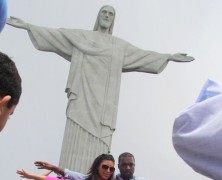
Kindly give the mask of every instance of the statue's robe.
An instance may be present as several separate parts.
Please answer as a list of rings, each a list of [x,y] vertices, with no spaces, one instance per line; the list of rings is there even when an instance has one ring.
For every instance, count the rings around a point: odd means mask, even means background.
[[[92,161],[98,154],[107,153],[110,149],[112,137],[116,124],[120,84],[122,72],[127,72],[134,71],[150,73],[159,73],[164,69],[168,62],[169,54],[162,54],[150,51],[145,51],[134,46],[125,41],[108,34],[101,33],[96,31],[92,31],[73,29],[52,29],[29,25],[30,29],[28,32],[34,46],[38,49],[44,51],[53,52],[61,56],[71,62],[66,89],[68,98],[67,113],[67,120],[60,160],[60,166],[84,173],[88,170]]]

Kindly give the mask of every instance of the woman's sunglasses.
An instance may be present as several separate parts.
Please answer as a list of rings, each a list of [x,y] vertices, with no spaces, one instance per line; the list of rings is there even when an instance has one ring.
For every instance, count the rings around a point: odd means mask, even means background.
[[[114,172],[115,170],[115,168],[113,167],[111,167],[107,165],[103,164],[102,167],[102,169],[107,170],[108,170],[109,168],[110,172]]]

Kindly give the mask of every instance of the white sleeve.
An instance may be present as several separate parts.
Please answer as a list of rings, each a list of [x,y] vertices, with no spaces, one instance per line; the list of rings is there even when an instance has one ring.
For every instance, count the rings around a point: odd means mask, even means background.
[[[190,166],[197,172],[201,174],[216,180],[222,179],[222,173],[221,169],[222,165],[222,152],[221,154],[222,146],[222,106],[222,93],[218,93],[220,88],[222,91],[222,87],[218,84],[208,82],[208,85],[205,85],[201,92],[197,102],[178,115],[178,116],[175,120],[173,130],[173,144],[176,151],[181,158]]]
[[[65,177],[72,180],[84,180],[86,177],[87,176],[83,174],[78,172],[67,170],[69,169],[65,169],[64,172],[65,176],[63,177]]]

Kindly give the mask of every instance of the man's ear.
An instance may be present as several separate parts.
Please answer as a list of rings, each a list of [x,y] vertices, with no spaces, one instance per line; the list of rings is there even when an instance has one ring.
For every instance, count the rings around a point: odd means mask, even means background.
[[[8,103],[11,99],[11,96],[7,95],[5,97],[4,95],[1,99],[0,97],[0,114],[2,111],[3,107],[6,107]]]

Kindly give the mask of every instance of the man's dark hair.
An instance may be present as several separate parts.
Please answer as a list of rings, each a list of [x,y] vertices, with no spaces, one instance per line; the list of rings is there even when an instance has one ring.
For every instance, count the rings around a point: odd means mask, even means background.
[[[120,154],[118,158],[118,163],[120,163],[121,158],[124,157],[133,157],[134,161],[135,161],[135,160],[134,156],[130,153],[129,152],[125,152],[121,154]]]
[[[21,83],[21,79],[15,64],[6,54],[0,52],[0,97],[3,97],[7,95],[11,96],[11,100],[8,102],[7,107],[10,108],[14,105],[17,105],[19,101],[21,94],[22,90]]]
[[[94,161],[92,165],[87,174],[87,178],[84,180],[97,180],[98,178],[98,168],[103,160],[109,160],[113,162],[114,164],[115,162],[114,157],[110,154],[102,154],[98,156]],[[112,180],[113,178],[114,173],[113,172],[112,176],[109,177],[108,180]]]

